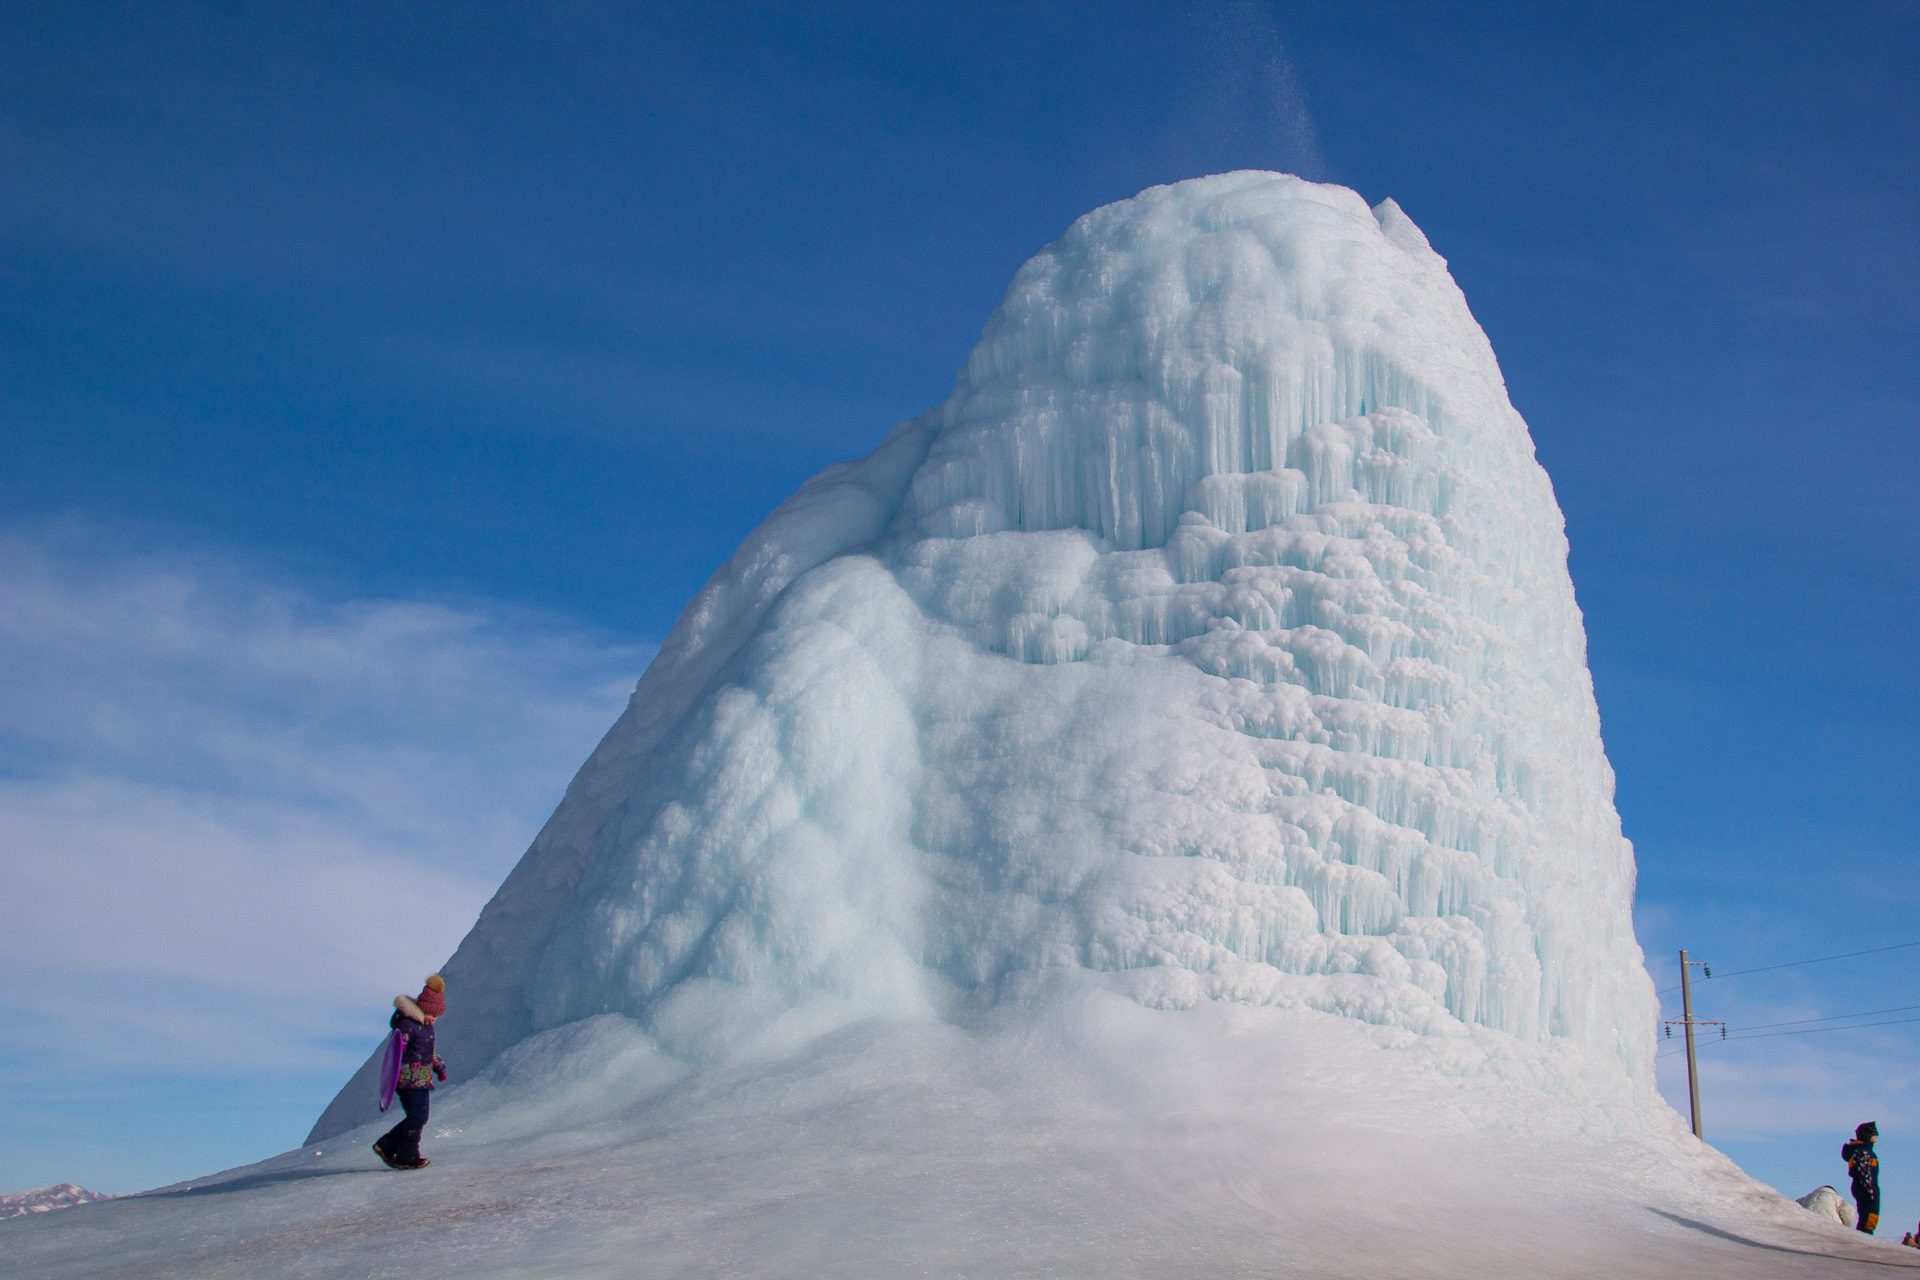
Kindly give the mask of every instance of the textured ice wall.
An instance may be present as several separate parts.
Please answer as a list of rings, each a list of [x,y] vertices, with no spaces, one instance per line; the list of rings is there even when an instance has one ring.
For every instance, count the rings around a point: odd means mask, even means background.
[[[1440,258],[1396,206],[1278,174],[1236,173],[1158,188],[1090,214],[1021,270],[944,406],[898,428],[871,458],[830,469],[773,514],[686,610],[628,708],[446,970],[458,997],[443,1038],[460,1075],[531,1032],[610,1010],[640,1017],[669,1048],[695,1056],[872,1012],[931,1014],[1019,1002],[1054,975],[1089,972],[1156,1007],[1228,999],[1309,1008],[1446,1038],[1482,1029],[1532,1042],[1561,1037],[1650,1097],[1654,1000],[1630,926],[1633,861],[1615,815],[1557,505],[1487,343]],[[321,1137],[360,1118],[355,1080],[314,1130]]]

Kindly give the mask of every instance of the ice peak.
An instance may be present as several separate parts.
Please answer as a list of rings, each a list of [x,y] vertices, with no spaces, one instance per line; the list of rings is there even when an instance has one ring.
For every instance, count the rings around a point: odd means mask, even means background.
[[[1440,258],[1392,200],[1371,211],[1354,191],[1281,174],[1238,172],[1158,187],[1087,214],[1019,271],[937,418],[940,434],[908,497],[907,512],[926,533],[1086,528],[1125,550],[1163,545],[1177,524],[1191,485],[1208,476],[1269,471],[1294,464],[1304,434],[1315,425],[1397,407],[1476,450],[1531,453],[1524,427],[1507,404],[1496,361]]]

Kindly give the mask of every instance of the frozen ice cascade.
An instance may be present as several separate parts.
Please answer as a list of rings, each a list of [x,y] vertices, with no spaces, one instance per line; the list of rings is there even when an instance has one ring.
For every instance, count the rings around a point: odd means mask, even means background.
[[[874,1014],[948,1019],[1018,1007],[1066,984],[1094,984],[1156,1010],[1223,1002],[1317,1011],[1433,1044],[1540,1045],[1650,1104],[1656,1004],[1630,924],[1634,863],[1615,811],[1558,506],[1486,339],[1440,257],[1396,204],[1283,175],[1243,171],[1156,188],[1089,214],[1020,270],[944,404],[897,427],[867,459],[828,468],[772,513],[687,607],[620,718],[445,970],[461,1016],[445,1026],[446,1057],[469,1078],[526,1037],[603,1013],[623,1013],[679,1058],[710,1062],[771,1035],[800,1036]],[[313,1131],[321,1139],[371,1118],[372,1087],[356,1076]]]

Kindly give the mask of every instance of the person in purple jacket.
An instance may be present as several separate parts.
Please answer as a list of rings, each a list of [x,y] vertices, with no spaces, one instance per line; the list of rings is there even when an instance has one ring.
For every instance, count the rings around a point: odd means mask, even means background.
[[[419,1169],[431,1163],[419,1152],[419,1141],[429,1117],[429,1102],[435,1079],[446,1081],[445,1064],[435,1051],[434,1022],[445,1012],[444,981],[438,973],[428,977],[418,997],[396,996],[390,1027],[404,1039],[396,1094],[404,1110],[404,1119],[373,1144],[373,1150],[390,1168]]]

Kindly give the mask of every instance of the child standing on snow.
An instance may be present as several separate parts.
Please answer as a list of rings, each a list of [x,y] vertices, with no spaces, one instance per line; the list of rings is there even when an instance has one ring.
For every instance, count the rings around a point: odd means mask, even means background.
[[[373,1144],[373,1149],[388,1166],[398,1169],[420,1169],[430,1164],[419,1152],[419,1141],[429,1117],[429,1100],[435,1077],[444,1082],[447,1069],[434,1048],[433,1023],[445,1012],[444,981],[437,973],[428,977],[418,997],[396,996],[390,1026],[403,1041],[395,1095],[403,1106],[405,1118]]]
[[[1851,1189],[1858,1211],[1857,1230],[1872,1235],[1877,1225],[1880,1196],[1878,1181],[1879,1164],[1874,1145],[1877,1135],[1877,1124],[1872,1121],[1857,1126],[1855,1140],[1843,1144],[1842,1157],[1847,1161],[1852,1182]]]

